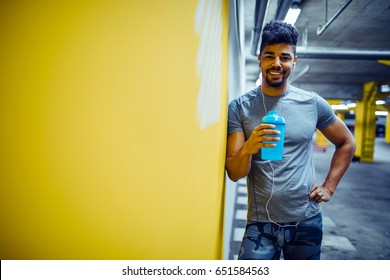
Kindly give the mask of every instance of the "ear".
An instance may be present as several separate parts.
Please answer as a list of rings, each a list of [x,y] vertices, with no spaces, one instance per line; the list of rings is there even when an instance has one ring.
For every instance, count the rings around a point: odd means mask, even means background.
[[[294,58],[293,65],[293,69],[294,69],[297,62],[298,61],[298,57],[296,55]]]

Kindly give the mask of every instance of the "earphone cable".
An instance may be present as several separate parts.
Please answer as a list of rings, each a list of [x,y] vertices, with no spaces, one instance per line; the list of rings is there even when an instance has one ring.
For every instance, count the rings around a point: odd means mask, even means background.
[[[275,185],[275,171],[272,165],[271,161],[268,161],[272,171],[272,184],[271,193],[269,198],[267,201],[265,209],[267,213],[268,219],[271,222],[282,228],[287,227],[295,227],[301,222],[299,221],[293,225],[282,225],[276,222],[271,219],[270,210],[269,212],[268,206],[273,196]],[[265,103],[265,96],[261,88],[261,84],[260,86],[260,90],[262,94],[262,98],[265,115],[267,115],[268,114],[267,109]],[[280,104],[278,112],[278,115],[281,109],[281,101],[283,100],[280,100]],[[285,95],[287,94],[286,92]],[[283,98],[285,97],[284,95]],[[256,207],[257,209],[257,204]]]

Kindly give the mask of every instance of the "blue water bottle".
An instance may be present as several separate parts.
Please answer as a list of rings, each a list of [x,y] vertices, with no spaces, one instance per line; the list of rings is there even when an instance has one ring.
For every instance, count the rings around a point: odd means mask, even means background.
[[[286,125],[284,118],[278,115],[279,114],[275,111],[269,111],[267,115],[263,117],[262,122],[262,123],[267,124],[271,124],[275,125],[275,130],[276,130],[280,131],[280,135],[266,135],[269,136],[275,136],[280,138],[280,141],[276,142],[264,141],[264,143],[268,143],[275,144],[277,145],[274,147],[267,147],[261,148],[261,158],[264,160],[282,160],[284,144],[284,139],[285,123]]]

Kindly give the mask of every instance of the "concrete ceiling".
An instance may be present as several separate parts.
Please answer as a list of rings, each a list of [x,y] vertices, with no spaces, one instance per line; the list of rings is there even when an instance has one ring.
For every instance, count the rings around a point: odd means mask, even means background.
[[[374,81],[381,83],[390,83],[390,0],[289,0],[280,1],[276,0],[269,0],[264,17],[264,22],[274,19],[280,3],[286,2],[290,5],[296,2],[302,11],[295,25],[300,33],[298,44],[298,61],[295,71],[296,80],[292,84],[307,90],[314,90],[327,99],[359,100],[363,95],[363,83]],[[256,0],[244,0],[245,28],[246,78],[248,88],[252,88],[259,74],[259,69],[257,65],[257,57],[251,53],[252,47],[252,32],[255,23],[254,18],[256,7]],[[348,2],[350,2],[327,27],[322,34],[317,35],[317,30],[335,15]],[[377,62],[378,60],[388,60],[384,63]]]

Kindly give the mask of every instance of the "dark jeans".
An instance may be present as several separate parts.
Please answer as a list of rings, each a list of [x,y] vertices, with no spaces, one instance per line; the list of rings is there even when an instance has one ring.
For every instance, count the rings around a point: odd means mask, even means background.
[[[280,259],[282,251],[284,260],[320,260],[322,238],[323,234],[322,227],[322,217],[321,213],[315,216],[300,222],[296,225],[296,223],[285,223],[280,226],[273,223],[264,223],[262,222],[248,223],[242,241],[238,258],[240,260],[275,260]]]

